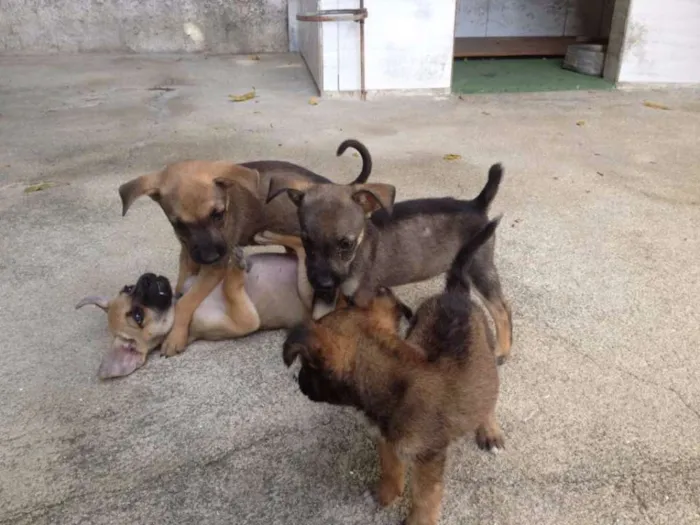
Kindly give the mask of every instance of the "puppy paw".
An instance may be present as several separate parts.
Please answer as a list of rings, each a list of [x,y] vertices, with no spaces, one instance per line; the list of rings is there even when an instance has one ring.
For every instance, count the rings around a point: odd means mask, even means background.
[[[187,331],[173,330],[161,345],[161,355],[168,357],[172,357],[183,352],[187,344],[187,339],[188,335]]]
[[[239,246],[235,246],[231,250],[228,263],[229,267],[235,267],[245,271],[249,270],[248,262],[245,255],[243,248]]]
[[[505,438],[500,428],[488,428],[484,426],[481,426],[477,429],[475,439],[477,444],[480,449],[493,452],[496,452],[505,448]]]
[[[403,488],[393,481],[386,481],[388,482],[381,481],[377,488],[376,495],[377,503],[382,507],[386,507],[390,505],[403,494]]]
[[[254,237],[254,242],[261,245],[268,245],[274,243],[274,234],[266,230],[258,233]]]
[[[510,352],[505,352],[499,349],[497,349],[495,354],[495,358],[497,366],[500,366],[504,364],[508,361],[510,356]]]

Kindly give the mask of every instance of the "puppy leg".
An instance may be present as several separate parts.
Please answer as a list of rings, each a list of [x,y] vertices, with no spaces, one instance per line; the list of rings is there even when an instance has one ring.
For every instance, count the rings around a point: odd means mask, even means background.
[[[338,299],[340,294],[337,293],[332,303],[329,303],[324,300],[319,299],[314,296],[313,302],[312,315],[313,320],[317,321],[334,311],[337,307]]]
[[[479,448],[483,450],[504,449],[505,447],[505,439],[503,433],[497,420],[493,409],[487,416],[484,422],[480,424],[476,431],[475,439]]]
[[[228,268],[224,277],[223,290],[227,308],[228,324],[226,328],[231,337],[239,337],[253,332],[259,329],[261,321],[256,308],[245,290],[245,274],[246,276],[245,259],[241,251],[234,263]]]
[[[306,269],[306,254],[301,240],[298,236],[278,234],[273,232],[265,231],[255,236],[256,243],[263,245],[282,245],[287,253],[294,253],[297,258],[297,287],[300,299],[306,308],[311,311],[313,304],[313,290],[308,280]]]
[[[387,442],[383,437],[378,440],[378,447],[381,475],[377,493],[378,502],[382,506],[388,506],[403,494],[405,482],[405,466],[397,454],[393,445]]]
[[[411,494],[412,502],[410,512],[405,525],[437,525],[440,514],[440,509],[443,493],[443,477],[446,459],[446,449],[429,458],[416,460],[411,481]]]
[[[502,364],[510,355],[512,344],[512,315],[510,306],[506,300],[502,291],[500,279],[493,260],[493,243],[483,246],[477,253],[469,269],[469,275],[476,290],[482,299],[494,322],[496,329],[496,335],[498,343],[496,350],[496,357],[498,364]]]
[[[186,347],[189,336],[189,326],[194,312],[201,303],[214,289],[223,278],[225,271],[223,267],[203,266],[194,284],[183,297],[178,300],[175,306],[175,316],[173,327],[161,347],[163,355],[170,357],[182,352]]]
[[[176,284],[175,291],[176,296],[182,295],[184,284],[187,278],[198,273],[200,268],[201,267],[191,259],[187,250],[184,246],[181,246],[179,261],[178,279]]]

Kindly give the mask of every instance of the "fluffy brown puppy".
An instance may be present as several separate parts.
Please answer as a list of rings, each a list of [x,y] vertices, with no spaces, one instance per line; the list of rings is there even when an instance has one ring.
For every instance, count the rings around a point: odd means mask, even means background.
[[[312,401],[351,406],[360,410],[381,435],[378,445],[382,473],[377,496],[381,505],[388,505],[403,493],[406,462],[413,463],[412,490],[412,507],[407,520],[407,525],[434,525],[438,522],[443,489],[443,476],[448,446],[457,438],[475,433],[478,446],[485,449],[502,448],[504,439],[495,415],[499,384],[495,354],[495,340],[489,329],[485,312],[471,299],[467,272],[475,251],[491,237],[498,223],[497,219],[490,222],[461,248],[448,274],[445,291],[425,301],[413,316],[406,340],[401,339],[398,332],[401,315],[410,315],[410,310],[397,299],[389,289],[383,287],[366,308],[354,306],[337,310],[318,320],[292,330],[284,345],[283,355],[285,364],[289,367],[298,356],[302,362],[298,378],[300,390]]]

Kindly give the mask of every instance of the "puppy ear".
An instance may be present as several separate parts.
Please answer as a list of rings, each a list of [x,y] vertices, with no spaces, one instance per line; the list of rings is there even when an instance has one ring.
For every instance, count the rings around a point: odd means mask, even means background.
[[[218,166],[221,170],[214,179],[215,184],[227,189],[236,183],[255,195],[258,195],[258,188],[260,180],[260,173],[256,170],[251,169],[235,164],[227,163],[223,163]]]
[[[300,181],[298,180],[290,181],[281,177],[273,177],[270,183],[266,204],[268,203],[282,193],[287,193],[291,201],[298,207],[302,202],[305,192],[311,187],[313,183],[306,181]]]
[[[412,309],[407,305],[401,301],[398,301],[398,306],[401,313],[407,321],[411,321],[413,317],[414,313]]]
[[[127,211],[136,199],[144,195],[150,196],[153,200],[158,201],[160,196],[159,192],[160,178],[160,172],[154,172],[143,175],[123,184],[119,188],[119,192],[122,203],[122,216],[126,215]]]
[[[137,351],[133,344],[115,340],[111,349],[103,358],[98,371],[98,375],[100,379],[107,379],[126,376],[130,374],[145,364],[147,356]]]
[[[305,193],[299,190],[293,189],[287,189],[287,194],[291,201],[298,207],[300,206],[303,200]]]
[[[369,183],[353,186],[357,190],[352,194],[352,199],[361,206],[367,215],[369,215],[378,210],[383,208],[390,215],[392,211],[396,193],[396,188],[391,185],[380,183]]]
[[[109,306],[110,299],[105,296],[100,296],[93,295],[85,297],[79,301],[75,307],[77,309],[79,309],[86,305],[93,305],[97,306],[106,312],[108,310]]]
[[[312,333],[308,326],[304,324],[301,324],[292,329],[289,333],[283,345],[283,360],[286,366],[290,367],[294,362],[298,356],[303,357],[308,355],[308,347],[311,341]]]
[[[414,314],[412,309],[397,297],[395,293],[391,289],[387,287],[380,287],[377,291],[377,295],[382,295],[389,296],[393,300],[396,305],[396,307],[404,318],[409,321],[411,320]]]

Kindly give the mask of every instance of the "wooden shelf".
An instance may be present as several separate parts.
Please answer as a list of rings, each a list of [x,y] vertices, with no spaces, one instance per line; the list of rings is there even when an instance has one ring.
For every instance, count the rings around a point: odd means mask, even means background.
[[[501,57],[546,56],[564,56],[569,45],[577,43],[594,43],[607,44],[607,39],[582,37],[455,37],[454,52],[454,58]]]

